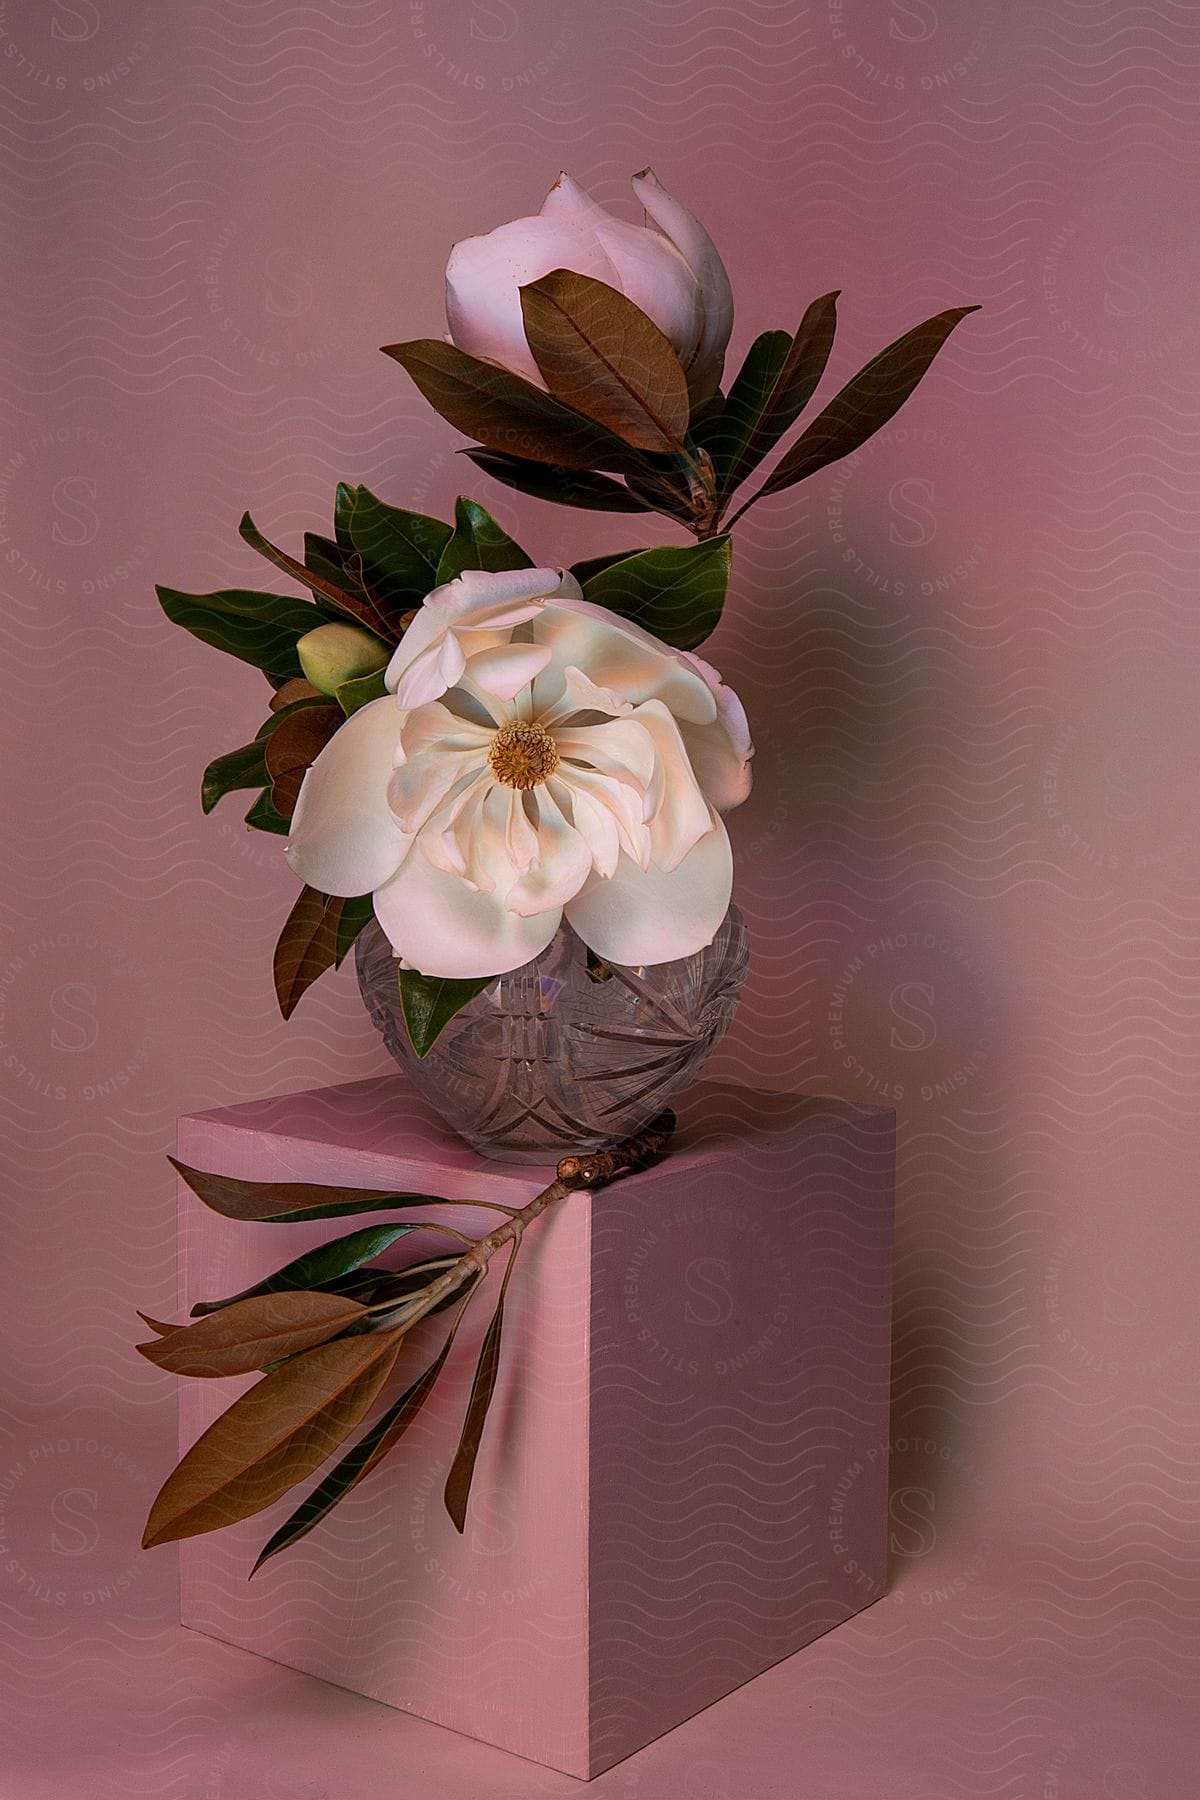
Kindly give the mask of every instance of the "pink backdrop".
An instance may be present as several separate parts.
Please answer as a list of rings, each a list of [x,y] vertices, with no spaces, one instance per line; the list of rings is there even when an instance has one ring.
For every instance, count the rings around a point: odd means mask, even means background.
[[[473,471],[378,344],[441,330],[440,272],[450,242],[535,207],[561,165],[617,206],[646,162],[708,222],[741,297],[734,350],[833,286],[844,289],[835,379],[923,315],[979,300],[902,419],[854,458],[743,522],[726,620],[710,652],[749,704],[758,743],[756,796],[732,821],[755,957],[749,995],[717,1074],[894,1104],[901,1121],[892,1592],[861,1618],[594,1784],[606,1797],[1064,1800],[1185,1795],[1200,1733],[1184,1702],[1197,1677],[1195,1179],[1200,863],[1193,817],[1200,738],[1197,565],[1200,15],[1185,1],[745,0],[735,5],[633,0],[184,0],[5,0],[0,7],[4,232],[0,564],[6,601],[4,884],[0,900],[0,1153],[9,1188],[0,1443],[5,1798],[395,1795],[568,1794],[561,1778],[175,1629],[171,1552],[136,1550],[143,1505],[172,1460],[172,1387],[132,1353],[134,1306],[170,1307],[174,1243],[166,1151],[178,1112],[383,1069],[349,972],[320,984],[286,1028],[270,994],[269,951],[294,886],[273,839],[245,836],[233,800],[203,820],[196,792],[204,761],[257,725],[261,682],[168,626],[150,586],[263,585],[263,567],[235,536],[243,506],[277,539],[322,524],[338,477],[438,513],[468,487],[545,562],[641,542],[645,526],[520,502]]]

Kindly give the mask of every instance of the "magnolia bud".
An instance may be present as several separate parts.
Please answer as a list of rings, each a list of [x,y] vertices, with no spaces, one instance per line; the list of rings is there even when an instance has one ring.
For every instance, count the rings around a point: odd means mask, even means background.
[[[372,634],[349,623],[327,623],[306,634],[297,641],[297,652],[305,677],[320,692],[333,696],[341,683],[367,676],[386,667],[389,657],[389,649]]]

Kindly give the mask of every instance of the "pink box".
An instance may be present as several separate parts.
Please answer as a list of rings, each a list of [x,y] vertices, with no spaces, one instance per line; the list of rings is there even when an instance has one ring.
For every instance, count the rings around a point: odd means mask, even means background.
[[[181,1544],[182,1623],[578,1777],[592,1777],[876,1600],[885,1589],[894,1129],[890,1112],[704,1083],[686,1098],[674,1147],[659,1166],[567,1200],[530,1227],[506,1305],[504,1355],[461,1538],[444,1512],[442,1492],[491,1299],[485,1289],[471,1305],[443,1380],[407,1439],[315,1532],[246,1580],[258,1550],[299,1500],[296,1493],[244,1524]],[[179,1121],[179,1157],[191,1165],[253,1179],[301,1179],[524,1204],[553,1172],[489,1164],[450,1137],[397,1075],[194,1115]],[[235,1293],[309,1247],[365,1223],[360,1217],[295,1225],[235,1225],[180,1190],[180,1317],[195,1300]],[[182,1382],[179,1439],[183,1451],[250,1380]],[[414,1374],[445,1325],[433,1320],[391,1381]],[[494,1221],[463,1206],[439,1216],[475,1236]]]

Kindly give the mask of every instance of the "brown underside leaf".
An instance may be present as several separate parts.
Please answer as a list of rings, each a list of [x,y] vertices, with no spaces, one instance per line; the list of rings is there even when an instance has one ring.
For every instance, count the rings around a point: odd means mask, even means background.
[[[317,701],[325,697],[303,677],[288,681],[274,693],[269,704],[269,711],[274,714],[299,701]]]
[[[913,391],[958,323],[979,307],[967,306],[948,310],[918,325],[877,355],[834,398],[786,452],[753,499],[784,490],[852,452],[887,423]]]
[[[306,1290],[264,1294],[237,1302],[136,1348],[161,1369],[183,1376],[214,1378],[254,1372],[281,1358],[307,1350],[330,1339],[366,1317],[364,1308],[347,1297]]]
[[[265,762],[272,781],[272,800],[278,812],[287,818],[291,818],[303,779],[309,768],[345,721],[345,715],[336,703],[325,706],[303,704],[289,714],[265,740]]]
[[[153,1331],[161,1337],[170,1335],[181,1327],[157,1320],[139,1309],[135,1309],[139,1318]]]
[[[644,466],[640,454],[587,417],[566,406],[524,378],[433,338],[386,346],[384,352],[402,364],[426,399],[451,425],[488,447],[515,457],[580,469],[625,470]]]
[[[153,1503],[143,1539],[144,1548],[205,1533],[257,1514],[320,1466],[338,1447],[368,1411],[395,1362],[404,1333],[393,1331],[361,1334],[320,1345],[264,1376],[201,1435],[163,1486]]]
[[[665,455],[679,455],[688,426],[690,404],[685,373],[667,336],[631,300],[604,282],[561,268],[519,289],[527,341],[550,392],[567,405],[593,419],[634,448]]]
[[[265,1545],[251,1571],[252,1576],[265,1562],[309,1533],[347,1493],[359,1484],[401,1439],[417,1417],[433,1389],[449,1353],[454,1337],[454,1326],[434,1361],[323,1479]]]
[[[335,966],[339,952],[339,922],[346,902],[305,886],[285,922],[274,952],[273,969],[276,993],[283,1019],[288,1019],[309,987],[327,970]]]
[[[205,1205],[222,1216],[247,1222],[260,1221],[292,1222],[407,1207],[450,1204],[440,1197],[386,1190],[371,1190],[310,1183],[281,1183],[253,1181],[197,1170],[173,1158],[168,1159],[179,1175]],[[488,1209],[502,1212],[509,1209],[501,1206]],[[455,1201],[455,1205],[484,1204]]]

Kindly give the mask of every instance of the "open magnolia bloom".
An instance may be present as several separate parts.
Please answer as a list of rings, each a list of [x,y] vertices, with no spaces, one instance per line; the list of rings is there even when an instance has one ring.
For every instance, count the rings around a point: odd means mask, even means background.
[[[689,955],[711,942],[729,907],[732,881],[731,847],[719,813],[741,802],[749,792],[751,744],[741,704],[709,666],[585,600],[572,576],[543,568],[466,573],[429,595],[388,666],[387,695],[355,711],[319,755],[302,785],[287,850],[290,866],[311,886],[336,897],[372,893],[376,916],[402,963],[427,975],[466,978],[504,973],[530,960],[549,944],[563,916],[597,955],[623,965],[651,964]]]
[[[652,225],[635,227],[610,213],[565,173],[559,176],[537,215],[519,219],[455,245],[446,270],[447,316],[453,342],[462,350],[498,363],[542,386],[542,377],[526,339],[518,288],[561,268],[597,279],[618,290],[652,319],[673,345],[684,368],[694,402],[709,397],[719,385],[733,318],[732,290],[724,264],[705,228],[647,169],[632,177],[632,186]]]

